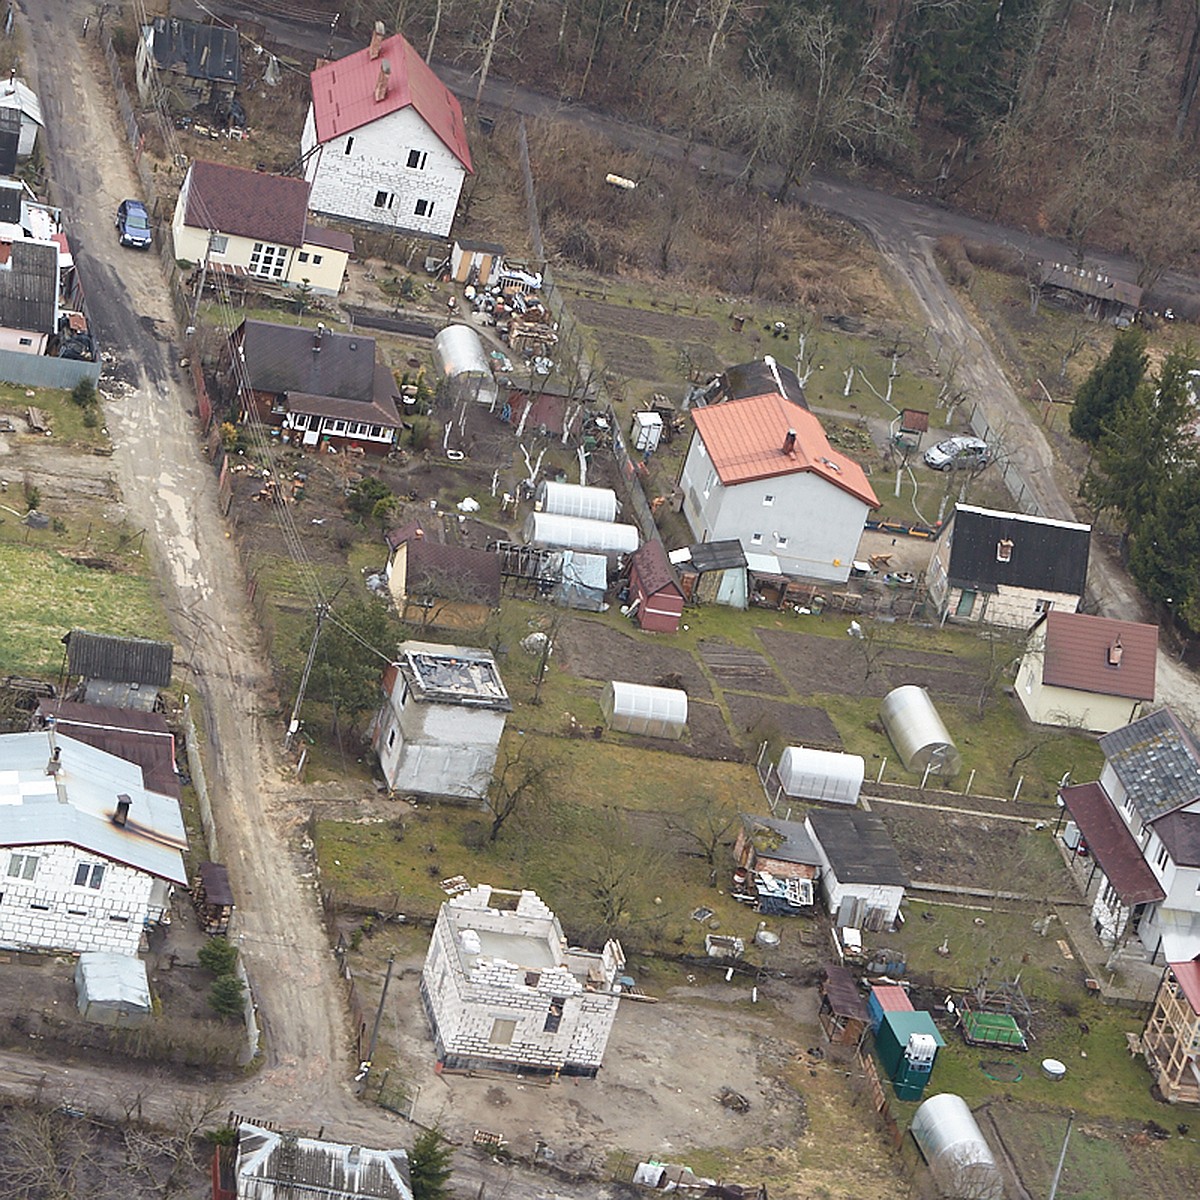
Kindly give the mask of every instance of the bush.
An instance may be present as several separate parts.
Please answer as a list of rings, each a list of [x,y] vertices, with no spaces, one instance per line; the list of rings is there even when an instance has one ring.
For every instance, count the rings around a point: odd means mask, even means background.
[[[85,410],[94,406],[97,402],[97,395],[95,387],[90,379],[81,379],[71,391],[71,401],[78,407]]]
[[[226,974],[217,977],[210,988],[208,1000],[210,1007],[219,1015],[225,1018],[233,1018],[241,1015],[244,1004],[244,985],[236,975]]]
[[[40,504],[41,496],[40,489],[34,484],[26,482],[24,486],[24,492],[27,510],[30,511],[36,510]]]
[[[392,499],[392,493],[386,485],[374,477],[368,477],[356,482],[351,488],[348,495],[348,506],[359,520],[364,520],[372,515],[380,501]]]
[[[232,973],[238,957],[238,946],[222,937],[213,937],[206,941],[199,951],[198,958],[201,966],[216,976],[228,975]]]
[[[86,408],[83,413],[82,422],[85,428],[94,429],[98,427],[100,423],[100,415],[97,406],[93,405]]]

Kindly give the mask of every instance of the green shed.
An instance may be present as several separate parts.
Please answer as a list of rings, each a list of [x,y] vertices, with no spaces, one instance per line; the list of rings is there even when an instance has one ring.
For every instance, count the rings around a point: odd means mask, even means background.
[[[876,1052],[888,1080],[892,1083],[897,1099],[919,1101],[930,1078],[938,1050],[946,1045],[928,1012],[884,1011],[876,1037]]]

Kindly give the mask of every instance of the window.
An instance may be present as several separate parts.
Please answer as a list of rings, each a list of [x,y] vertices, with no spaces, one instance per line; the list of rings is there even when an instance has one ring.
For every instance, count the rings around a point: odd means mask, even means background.
[[[699,456],[703,458],[707,457],[707,451],[703,441],[697,440],[697,445]]]
[[[23,346],[32,346],[32,337],[19,337],[19,344]]]
[[[298,263],[307,263],[309,260],[309,253],[304,251],[298,252]]]
[[[407,165],[410,169],[425,169],[427,158],[427,152],[425,152],[414,149],[409,151]]]
[[[109,920],[116,923],[129,923],[129,916],[110,915]]]
[[[260,242],[255,242],[249,260],[249,272],[263,278],[282,278],[287,255],[286,248]]]
[[[1035,614],[1045,614],[1052,610],[1053,604],[1052,600],[1043,598],[1038,600],[1035,605]]]
[[[322,261],[323,257],[321,254],[313,254],[312,259],[313,265],[320,265]]]
[[[537,971],[527,971],[525,975],[525,986],[535,988],[540,984],[541,973]]]
[[[88,913],[87,910],[68,908],[67,912],[69,916],[80,917],[87,917]]]
[[[788,536],[782,536],[778,534],[775,534],[775,543],[777,549],[784,549],[788,546],[789,540]]]
[[[375,196],[374,206],[378,208],[390,208],[392,201],[392,195],[388,192],[384,190],[378,190]]]
[[[970,617],[975,606],[976,594],[974,590],[964,589],[960,594],[955,611],[955,615],[961,617]]]
[[[51,911],[50,905],[38,902],[34,902],[29,905],[30,909],[37,911],[47,912]]]
[[[543,1032],[550,1033],[557,1033],[561,1025],[565,1003],[565,998],[559,997],[553,997],[550,1002],[544,1025]]]
[[[346,140],[344,151],[344,155],[351,155],[354,140],[353,136],[349,136]]]
[[[489,1038],[489,1042],[494,1045],[505,1046],[511,1045],[516,1027],[516,1021],[512,1019],[504,1019],[496,1018],[493,1023]]]
[[[396,730],[393,728],[389,733],[387,745],[388,745],[388,749],[392,749],[394,746],[396,738]]]
[[[1161,870],[1165,870],[1169,856],[1165,846],[1160,849],[1156,859],[1156,865]]]
[[[104,879],[105,868],[104,864],[97,864],[86,862],[81,862],[77,864],[74,883],[78,887],[87,887],[93,890],[99,890]]]
[[[761,545],[763,541],[763,535],[760,531],[752,534],[751,539],[751,544],[756,545]]]
[[[211,234],[209,242],[209,250],[211,254],[223,254],[227,251],[229,238],[225,235],[215,234]]]
[[[763,505],[768,507],[773,506],[775,500],[775,496],[767,493],[763,498]]]
[[[423,216],[432,217],[434,209],[434,202],[429,200],[422,199],[418,199],[415,204],[414,212],[418,216]]]
[[[9,861],[8,872],[9,877],[27,880],[34,880],[39,860],[38,856],[25,854],[12,854]]]
[[[1002,539],[997,542],[996,553],[997,562],[1007,563],[1011,561],[1014,544],[1011,539]]]

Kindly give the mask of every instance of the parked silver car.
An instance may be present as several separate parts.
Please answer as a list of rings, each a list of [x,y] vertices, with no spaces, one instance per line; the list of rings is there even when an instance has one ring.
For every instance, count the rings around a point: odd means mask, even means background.
[[[992,461],[992,452],[987,443],[978,437],[964,435],[949,438],[926,450],[924,454],[924,463],[935,470],[944,471],[966,468],[976,468],[986,465]]]

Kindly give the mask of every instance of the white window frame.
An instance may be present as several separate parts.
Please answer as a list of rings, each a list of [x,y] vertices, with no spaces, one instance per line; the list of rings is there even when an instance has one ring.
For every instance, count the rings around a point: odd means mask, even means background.
[[[762,545],[763,541],[763,534],[760,532],[756,532],[751,535],[751,545]]]
[[[28,881],[35,880],[41,856],[21,853],[13,853],[10,857],[7,873],[8,877]]]
[[[287,260],[287,248],[264,242],[255,242],[250,255],[248,270],[250,274],[263,279],[282,279]]]
[[[106,872],[106,864],[94,862],[87,860],[80,860],[76,865],[73,886],[90,890],[96,891],[101,890]]]
[[[208,250],[211,255],[223,255],[227,252],[229,240],[228,235],[218,234],[215,233],[210,235]]]
[[[406,166],[410,169],[421,170],[425,169],[428,157],[428,152],[419,150],[414,148],[409,150]],[[417,160],[414,162],[414,155]]]
[[[775,502],[775,496],[772,494],[764,494],[762,502],[764,507],[772,507]]]
[[[414,215],[427,218],[432,217],[434,212],[434,201],[422,198],[416,200],[414,207]]]

